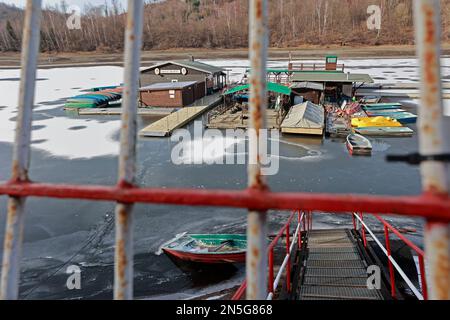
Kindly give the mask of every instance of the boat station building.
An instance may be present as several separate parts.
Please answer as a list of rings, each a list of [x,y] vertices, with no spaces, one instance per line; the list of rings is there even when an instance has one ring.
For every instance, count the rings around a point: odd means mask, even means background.
[[[226,84],[226,74],[224,69],[210,65],[192,59],[190,60],[170,61],[159,63],[141,71],[140,80],[140,87],[146,87],[157,83],[178,82],[190,82],[195,81],[201,86],[203,86],[205,95],[208,95],[223,89]]]
[[[200,83],[195,81],[184,81],[182,82],[172,82],[156,83],[140,88],[140,93],[139,93],[141,104],[145,106],[158,107],[168,107],[181,108],[187,106],[204,97],[205,95],[204,83]]]

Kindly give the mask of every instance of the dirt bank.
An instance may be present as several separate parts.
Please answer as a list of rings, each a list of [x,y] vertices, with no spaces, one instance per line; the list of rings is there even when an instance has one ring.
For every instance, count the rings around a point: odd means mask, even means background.
[[[328,54],[336,54],[342,59],[346,58],[391,57],[411,57],[415,55],[415,46],[397,46],[356,47],[338,46],[308,46],[297,48],[282,49],[276,48],[271,48],[269,54],[269,58],[274,59],[288,59],[289,51],[294,59],[322,58]],[[83,66],[112,65],[122,65],[123,53],[76,52],[74,53],[46,53],[40,54],[39,61],[39,67],[44,68]],[[209,59],[213,58],[218,59],[244,59],[248,57],[248,52],[244,49],[216,49],[212,50],[198,49],[172,49],[174,50],[146,51],[142,52],[142,59],[143,65],[149,65],[156,61],[176,59],[185,59],[192,55],[198,59]],[[0,53],[0,68],[18,68],[20,64],[20,53]],[[450,55],[450,44],[443,44],[443,55]]]

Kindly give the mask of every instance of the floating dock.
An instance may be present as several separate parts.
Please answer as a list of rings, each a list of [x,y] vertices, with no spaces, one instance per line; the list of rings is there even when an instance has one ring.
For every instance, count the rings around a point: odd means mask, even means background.
[[[147,137],[163,137],[170,136],[173,131],[186,125],[204,113],[208,111],[212,108],[218,105],[223,99],[218,95],[209,96],[197,101],[194,105],[183,108],[176,112],[172,113],[165,117],[151,124],[145,128],[140,131],[140,136]],[[203,103],[208,103],[205,105],[200,105]]]
[[[78,115],[116,115],[120,116],[122,113],[122,107],[116,108],[104,108],[82,109],[75,109],[78,111]],[[137,114],[143,116],[166,116],[178,110],[174,108],[138,108]]]
[[[207,128],[212,129],[244,129],[244,130],[248,128],[249,116],[248,112],[240,112],[232,113],[230,109],[224,113],[213,117],[208,121]],[[278,121],[279,117],[279,112],[272,109],[267,109],[266,113],[267,125],[267,129],[278,129],[279,127]]]

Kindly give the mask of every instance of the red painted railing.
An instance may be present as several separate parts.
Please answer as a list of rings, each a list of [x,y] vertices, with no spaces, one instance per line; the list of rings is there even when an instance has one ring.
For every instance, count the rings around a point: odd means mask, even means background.
[[[419,262],[420,276],[422,291],[422,297],[415,292],[415,294],[420,299],[428,300],[428,295],[426,275],[425,264],[425,254],[423,250],[418,247],[398,230],[377,214],[372,215],[382,224],[384,228],[385,244],[386,248],[384,248],[375,236],[370,230],[364,222],[364,217],[362,213],[359,213],[359,220],[358,218],[358,214],[354,213],[352,216],[354,229],[357,230],[356,220],[361,221],[361,230],[364,246],[367,247],[367,236],[366,231],[368,231],[387,256],[389,270],[391,293],[392,298],[396,298],[396,290],[395,269],[397,270],[414,292],[416,289],[411,287],[412,283],[409,279],[405,279],[406,276],[392,256],[390,233],[394,234],[404,243],[417,254]]]
[[[301,250],[302,243],[301,238],[301,231],[309,231],[312,227],[312,212],[293,211],[286,222],[272,241],[268,248],[269,269],[268,272],[268,300],[272,299],[277,288],[283,272],[286,268],[286,283],[287,291],[291,293],[291,258],[293,249],[296,243],[298,249]],[[276,278],[274,274],[274,250],[284,234],[286,241],[286,252],[279,271]],[[231,300],[240,300],[243,296],[247,287],[247,283],[245,280],[233,296]],[[297,216],[297,223],[296,230],[292,237],[292,244],[291,242],[290,227],[295,216]]]

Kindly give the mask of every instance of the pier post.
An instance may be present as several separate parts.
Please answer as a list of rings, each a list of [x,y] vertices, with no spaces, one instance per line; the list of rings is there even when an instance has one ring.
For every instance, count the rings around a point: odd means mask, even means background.
[[[32,115],[34,102],[36,73],[39,50],[41,11],[41,0],[27,0],[25,12],[23,35],[21,61],[21,75],[18,106],[18,119],[16,123],[15,142],[14,144],[12,174],[11,181],[16,183],[29,182],[28,174],[30,159],[30,148],[32,125]],[[8,203],[8,208],[2,265],[0,298],[3,300],[12,300],[18,299],[19,289],[19,279],[25,209],[25,197],[10,197]]]
[[[250,83],[250,99],[249,138],[248,187],[252,190],[263,190],[267,189],[266,183],[261,171],[261,160],[264,156],[260,147],[260,137],[262,130],[266,129],[267,92],[266,73],[268,41],[267,14],[267,0],[250,0],[249,17],[250,21],[249,28],[249,55],[251,68]],[[247,239],[248,243],[247,248],[246,270],[247,284],[247,291],[246,295],[248,300],[265,300],[267,297],[267,270],[268,266],[267,247],[267,212],[263,211],[248,210]]]
[[[419,107],[419,133],[420,153],[425,156],[449,153],[450,149],[449,141],[450,133],[444,124],[440,62],[441,50],[440,44],[441,34],[440,0],[414,0],[416,31],[416,41],[417,51],[420,63],[421,83],[421,103]],[[429,299],[434,300],[448,300],[450,296],[450,271],[449,266],[450,240],[449,225],[436,220],[428,219],[426,223],[425,236],[426,261],[429,267]],[[424,161],[421,165],[423,191],[427,197],[440,198],[438,197],[448,198],[449,188],[448,165],[441,161]]]
[[[121,121],[120,154],[119,158],[118,181],[119,186],[124,187],[132,187],[135,183],[136,159],[137,119],[138,90],[140,59],[140,55],[142,40],[143,18],[143,0],[128,0],[128,5],[125,35],[125,59],[123,98],[123,111]],[[133,212],[132,214],[133,205],[125,203],[118,203],[115,210],[116,242],[115,246],[114,285],[114,299],[119,300],[129,300],[133,298]]]

